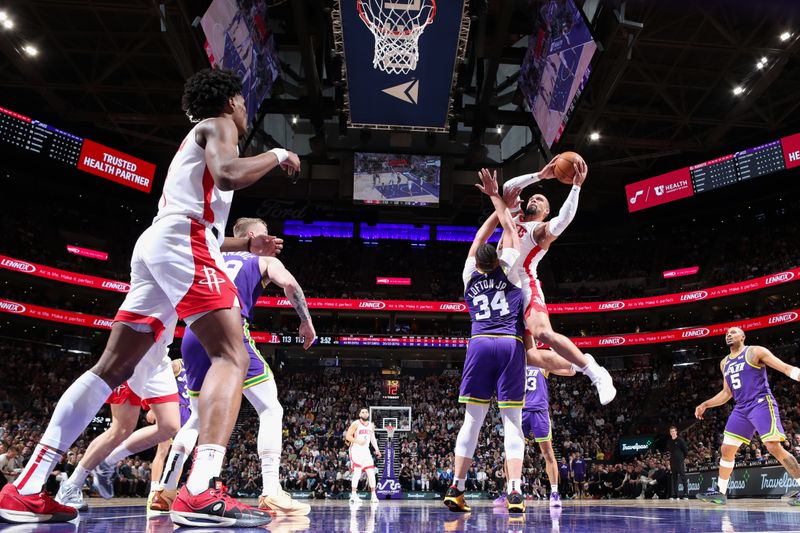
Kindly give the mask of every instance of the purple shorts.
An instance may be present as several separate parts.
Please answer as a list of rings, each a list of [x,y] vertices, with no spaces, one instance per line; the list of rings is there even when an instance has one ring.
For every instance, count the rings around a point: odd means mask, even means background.
[[[205,378],[211,364],[210,359],[197,337],[187,328],[182,341],[181,348],[183,363],[187,377],[187,389],[190,396],[195,397],[199,395]],[[246,389],[272,378],[272,373],[270,367],[262,357],[250,335],[248,324],[245,320],[243,324],[244,330],[243,343],[250,357],[250,364],[242,387]]]
[[[536,442],[552,441],[551,428],[551,422],[548,410],[522,410],[522,425],[523,435],[528,438],[533,437]]]
[[[753,432],[757,431],[762,441],[776,441],[781,442],[786,440],[776,401],[771,395],[767,395],[745,405],[736,405],[729,417],[725,428],[724,435],[749,445]]]
[[[458,402],[489,405],[495,392],[499,408],[521,408],[524,402],[525,388],[525,349],[523,343],[515,337],[485,337],[475,336],[469,342],[462,377]]]
[[[183,427],[186,423],[191,415],[191,410],[189,406],[187,405],[183,405],[183,403],[180,407],[181,427]]]

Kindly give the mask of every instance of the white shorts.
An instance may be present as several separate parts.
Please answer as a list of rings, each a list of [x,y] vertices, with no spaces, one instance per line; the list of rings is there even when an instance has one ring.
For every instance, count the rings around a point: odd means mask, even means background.
[[[110,396],[106,403],[115,404],[129,403],[136,406],[140,405],[147,410],[149,404],[179,402],[177,383],[172,368],[171,361],[168,355],[168,348],[173,341],[176,319],[166,325],[164,332],[159,339],[148,351],[136,367],[132,376],[124,383],[115,389]]]
[[[134,248],[131,261],[131,288],[115,317],[116,321],[143,326],[153,331],[156,341],[160,338],[166,326],[177,318],[184,319],[218,309],[228,308],[239,305],[236,287],[226,274],[218,240],[209,227],[198,221],[182,215],[174,215],[157,220],[139,237]]]
[[[349,450],[349,454],[351,465],[351,469],[359,468],[365,470],[372,468],[375,468],[375,466],[369,446],[351,445]]]

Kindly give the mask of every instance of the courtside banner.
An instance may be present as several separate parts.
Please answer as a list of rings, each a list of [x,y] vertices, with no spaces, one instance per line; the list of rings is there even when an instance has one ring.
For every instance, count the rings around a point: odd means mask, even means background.
[[[687,276],[697,274],[699,270],[699,266],[694,266],[690,267],[685,267],[685,268],[663,271],[662,275],[664,279]]]
[[[598,348],[631,345],[651,344],[690,340],[724,335],[730,327],[739,327],[746,331],[768,328],[797,322],[800,317],[800,308],[780,313],[745,320],[713,325],[637,334],[627,334],[572,338],[576,346],[584,348]],[[110,329],[113,323],[111,318],[55,309],[0,298],[0,312],[74,325],[104,329]],[[366,345],[433,348],[454,347],[466,347],[469,338],[430,336],[403,337],[351,336],[334,336],[332,344],[362,346]],[[250,332],[253,339],[258,343],[284,344],[278,334],[266,332]],[[175,337],[183,337],[184,327],[177,327]]]
[[[406,278],[384,277],[376,277],[376,285],[392,285],[411,286],[411,278]]]
[[[377,311],[401,311],[447,313],[457,313],[468,312],[466,304],[462,302],[420,301],[390,300],[367,300],[345,299],[307,298],[308,308],[330,310]],[[282,308],[292,308],[288,299],[284,297],[260,297],[257,301],[257,307]]]
[[[445,132],[452,102],[451,91],[455,80],[457,59],[463,56],[469,29],[469,19],[466,15],[466,0],[339,0],[339,10],[334,11],[334,34],[337,50],[344,55],[347,86],[346,94],[350,126],[433,131]]]
[[[81,151],[77,167],[81,170],[144,192],[150,193],[155,172],[155,165],[145,161],[90,140],[85,138]]]
[[[82,247],[71,245],[67,245],[66,248],[68,252],[77,255],[90,258],[104,261],[108,260],[108,253],[100,251]]]
[[[130,290],[130,285],[124,282],[72,272],[0,255],[0,268],[6,269],[36,276],[65,283],[118,292],[122,293],[126,293]]]

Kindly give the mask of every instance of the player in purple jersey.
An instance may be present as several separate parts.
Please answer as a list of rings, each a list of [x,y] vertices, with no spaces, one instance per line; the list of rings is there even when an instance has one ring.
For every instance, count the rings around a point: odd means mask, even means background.
[[[458,434],[455,447],[454,483],[447,492],[443,503],[453,512],[467,512],[471,510],[464,500],[464,495],[467,473],[471,465],[479,434],[492,398],[496,394],[504,429],[504,445],[509,471],[507,504],[509,512],[518,513],[524,512],[525,506],[521,491],[521,474],[524,444],[521,426],[521,412],[525,390],[524,376],[525,352],[523,341],[522,292],[514,266],[519,257],[519,238],[515,232],[509,211],[499,193],[496,178],[484,169],[479,174],[482,184],[477,187],[491,198],[495,211],[478,231],[469,251],[462,277],[465,284],[465,298],[472,321],[472,335],[467,351],[459,394],[459,402],[466,404],[465,420]],[[498,256],[497,250],[486,242],[496,227],[498,218],[504,230],[502,255]]]
[[[573,376],[577,373],[573,368],[548,371],[535,366],[528,365],[526,368],[525,401],[522,413],[522,428],[525,438],[533,438],[538,445],[545,461],[545,468],[551,487],[550,506],[561,506],[561,501],[558,487],[559,477],[559,469],[552,444],[552,424],[549,414],[548,379],[550,374],[566,376]]]
[[[260,509],[287,516],[308,515],[311,506],[293,499],[281,489],[278,476],[282,441],[282,423],[283,409],[278,400],[277,389],[272,371],[258,350],[249,332],[249,326],[257,300],[269,283],[273,283],[283,289],[287,298],[301,319],[299,333],[304,339],[304,348],[308,349],[317,338],[303,292],[297,281],[278,259],[237,252],[223,254],[228,275],[234,281],[239,295],[244,334],[243,342],[250,356],[250,363],[243,387],[245,396],[260,416],[257,447],[262,466],[263,491],[258,503]],[[176,436],[161,481],[164,489],[154,498],[152,509],[168,510],[175,493],[181,466],[193,448],[197,437],[199,415],[196,411],[197,398],[210,364],[209,359],[197,338],[187,329],[181,348],[188,379],[187,387],[192,404],[192,415]],[[256,238],[267,233],[267,226],[261,219],[241,218],[234,224],[234,236],[240,238]]]
[[[695,417],[702,420],[706,409],[726,404],[732,397],[736,404],[728,419],[724,433],[717,486],[718,490],[711,489],[707,493],[696,495],[701,500],[723,505],[727,501],[726,492],[735,461],[736,453],[742,443],[749,444],[753,433],[757,432],[768,451],[784,466],[791,477],[800,485],[800,466],[795,458],[780,443],[786,440],[777,405],[768,383],[766,367],[770,367],[800,382],[800,369],[783,362],[763,346],[744,346],[745,334],[741,328],[733,327],[726,332],[726,343],[730,350],[730,354],[721,361],[720,366],[724,379],[722,392],[696,406]],[[789,505],[800,506],[800,493],[796,493],[789,501]]]

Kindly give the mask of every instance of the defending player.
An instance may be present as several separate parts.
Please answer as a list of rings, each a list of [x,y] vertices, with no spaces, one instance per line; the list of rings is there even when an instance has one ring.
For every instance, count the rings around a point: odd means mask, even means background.
[[[83,496],[82,488],[89,473],[92,472],[95,488],[102,498],[112,498],[114,493],[111,477],[117,462],[131,455],[148,449],[158,443],[175,435],[180,427],[178,390],[167,350],[173,339],[174,322],[137,366],[132,377],[114,390],[107,400],[111,408],[112,422],[110,427],[90,443],[83,457],[69,478],[61,484],[55,501],[84,512],[88,507]],[[142,405],[150,408],[156,424],[135,431]]]
[[[786,440],[777,404],[767,381],[767,367],[777,370],[796,381],[800,381],[800,369],[786,364],[764,347],[754,345],[744,346],[745,335],[743,330],[734,326],[727,331],[725,340],[730,352],[719,364],[724,378],[722,392],[696,406],[695,417],[702,420],[707,409],[725,404],[733,397],[736,404],[728,419],[724,432],[717,485],[719,490],[710,489],[706,494],[698,494],[697,498],[707,502],[722,504],[727,502],[726,492],[735,461],[737,450],[742,443],[748,445],[755,430],[771,455],[782,464],[793,479],[800,485],[800,464],[780,443]],[[789,505],[800,506],[800,492],[789,499]]]
[[[257,349],[249,331],[258,298],[270,283],[280,286],[300,318],[299,334],[304,337],[304,348],[308,349],[315,342],[316,334],[302,289],[294,277],[277,258],[260,257],[247,253],[224,253],[225,266],[238,289],[244,333],[243,344],[249,355],[250,363],[243,387],[244,394],[259,415],[259,424],[257,448],[261,460],[263,489],[259,501],[259,509],[282,515],[307,515],[310,511],[310,505],[292,499],[279,485],[280,456],[282,449],[282,425],[283,409],[278,400],[276,383],[272,371]],[[193,408],[193,413],[175,438],[161,482],[162,487],[155,495],[150,508],[154,511],[167,512],[174,498],[182,464],[195,445],[200,418]],[[187,388],[194,408],[210,366],[208,357],[196,336],[187,331],[181,347],[184,364],[188,378]],[[254,239],[268,234],[268,228],[260,218],[239,218],[234,225],[234,237]]]
[[[374,448],[377,459],[382,456],[375,435],[375,428],[373,423],[369,421],[369,410],[364,408],[359,411],[359,419],[351,423],[345,434],[345,439],[349,446],[349,456],[352,470],[350,503],[358,506],[362,503],[357,493],[357,488],[360,481],[362,472],[366,474],[371,494],[371,503],[375,504],[379,502],[376,493],[376,473],[374,461],[370,452],[370,445]]]
[[[565,376],[575,376],[575,369],[564,369],[548,371],[529,364],[526,368],[525,402],[522,413],[522,430],[525,438],[531,438],[538,444],[545,462],[545,468],[551,487],[550,506],[562,506],[558,488],[559,478],[559,469],[552,444],[552,423],[549,413],[548,379],[550,374]]]
[[[534,194],[529,200],[523,212],[519,213],[516,219],[516,229],[520,237],[522,259],[517,267],[524,294],[525,342],[526,350],[540,368],[553,368],[554,364],[545,356],[546,352],[536,350],[536,340],[546,344],[559,355],[575,365],[579,371],[587,375],[597,390],[601,404],[606,405],[614,399],[616,392],[612,379],[607,370],[599,365],[591,355],[582,353],[569,338],[553,330],[537,273],[537,266],[552,244],[566,229],[576,214],[581,187],[587,175],[588,167],[583,160],[574,161],[575,173],[572,189],[557,215],[545,223],[550,213],[549,201],[541,194]],[[516,177],[504,183],[504,191],[514,188],[523,188],[541,180],[554,178],[557,156],[539,172]]]
[[[78,511],[58,503],[41,491],[42,487],[67,448],[78,438],[110,393],[132,375],[135,367],[164,332],[164,325],[180,317],[197,336],[212,360],[201,402],[199,444],[193,469],[174,505],[187,515],[172,517],[181,525],[257,527],[269,523],[269,514],[247,507],[230,497],[215,480],[221,470],[227,444],[239,410],[243,380],[250,360],[241,342],[243,333],[236,290],[225,272],[220,250],[248,250],[263,255],[278,253],[283,243],[276,239],[246,240],[222,240],[234,190],[250,186],[279,165],[291,175],[300,169],[298,156],[280,148],[251,157],[239,158],[237,139],[247,131],[247,115],[240,77],[228,71],[205,69],[192,76],[186,83],[181,104],[192,121],[199,121],[183,140],[169,168],[155,221],[137,240],[131,260],[131,289],[116,316],[105,350],[96,365],[77,379],[63,394],[40,441],[20,477],[0,490],[0,516],[12,522],[55,522],[75,519]]]
[[[458,434],[455,447],[454,483],[445,494],[444,503],[452,512],[467,512],[471,510],[464,500],[465,483],[482,425],[489,409],[492,397],[496,394],[504,429],[504,445],[509,474],[507,489],[507,509],[514,514],[524,512],[525,506],[521,488],[521,475],[524,450],[524,439],[521,426],[521,411],[525,394],[525,351],[523,341],[522,290],[515,265],[519,257],[519,238],[514,228],[510,213],[499,194],[496,179],[484,168],[479,174],[482,184],[477,187],[491,198],[495,211],[478,231],[469,251],[462,276],[465,286],[465,299],[472,319],[472,335],[468,346],[459,393],[459,402],[466,404],[465,420]],[[486,242],[496,227],[498,218],[504,229],[502,254],[498,256],[497,250]]]

